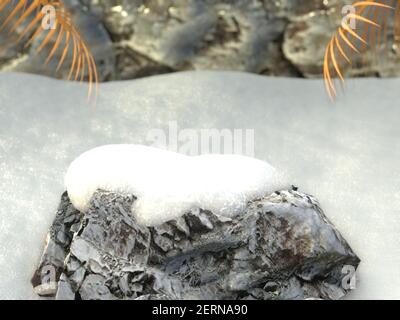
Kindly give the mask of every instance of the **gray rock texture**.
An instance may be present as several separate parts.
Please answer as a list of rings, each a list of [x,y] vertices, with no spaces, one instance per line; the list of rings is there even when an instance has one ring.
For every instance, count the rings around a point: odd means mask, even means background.
[[[130,79],[177,71],[210,69],[243,71],[268,75],[303,77],[321,77],[324,50],[330,38],[342,19],[342,8],[352,0],[189,0],[63,0],[71,10],[75,21],[81,33],[88,42],[97,62],[101,81]],[[6,50],[0,51],[0,70],[21,71],[50,75],[54,75],[54,66],[43,66],[39,60],[44,58],[34,54],[39,39],[27,48],[13,45],[12,39],[3,40],[6,34],[0,33],[0,44],[7,43]],[[364,75],[395,76],[400,74],[398,50],[389,50],[384,63],[377,64],[374,56],[367,54],[353,64],[353,69],[347,71],[348,75]],[[57,76],[66,79],[68,72],[68,62]],[[389,33],[389,40],[394,37]]]
[[[133,195],[124,195],[98,190],[92,199],[89,211],[84,215],[73,208],[66,193],[62,197],[60,206],[49,233],[48,240],[40,263],[32,279],[35,290],[39,295],[54,296],[58,299],[262,299],[337,299],[343,297],[348,290],[344,268],[356,269],[359,263],[358,258],[340,234],[328,220],[314,197],[292,190],[284,190],[249,202],[244,212],[236,217],[228,218],[215,215],[211,212],[200,209],[189,212],[177,219],[152,227],[138,225],[129,210],[136,199]]]

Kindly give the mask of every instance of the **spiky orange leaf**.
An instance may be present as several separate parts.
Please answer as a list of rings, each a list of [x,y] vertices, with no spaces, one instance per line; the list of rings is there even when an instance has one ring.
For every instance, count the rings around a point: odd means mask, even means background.
[[[71,15],[61,0],[0,0],[0,13],[4,11],[8,8],[10,12],[5,20],[0,26],[0,31],[7,29],[9,33],[15,32],[17,28],[22,27],[16,42],[25,41],[25,47],[31,45],[35,39],[41,39],[36,50],[37,55],[48,47],[48,53],[44,63],[48,64],[51,60],[55,58],[57,51],[60,51],[61,55],[55,72],[60,70],[71,50],[72,52],[72,61],[69,70],[68,79],[71,79],[83,81],[87,74],[89,84],[88,95],[88,99],[92,98],[93,90],[93,84],[95,84],[96,96],[98,89],[98,75],[95,61],[90,50],[72,21]],[[50,5],[54,10],[54,24],[48,29],[44,28],[42,24],[44,18],[46,18],[46,14],[42,11],[44,7]]]
[[[352,4],[355,9],[355,13],[348,14],[337,31],[332,37],[326,48],[323,64],[323,75],[326,89],[329,96],[332,100],[336,95],[336,91],[333,79],[337,76],[343,83],[344,81],[342,66],[342,59],[345,63],[352,64],[351,53],[360,54],[368,45],[374,49],[384,38],[386,46],[387,30],[387,26],[388,10],[392,10],[400,6],[393,6],[392,1],[357,1]],[[353,29],[348,20],[352,20],[356,22],[356,28]],[[370,39],[369,43],[366,38]],[[383,36],[382,33],[381,29],[383,29]]]

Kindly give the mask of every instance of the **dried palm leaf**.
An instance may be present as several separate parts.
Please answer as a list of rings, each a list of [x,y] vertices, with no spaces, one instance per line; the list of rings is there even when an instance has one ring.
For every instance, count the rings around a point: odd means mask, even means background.
[[[81,83],[85,78],[86,74],[89,85],[88,92],[88,98],[91,99],[94,90],[97,96],[98,86],[98,75],[95,61],[91,52],[87,45],[72,21],[71,15],[63,3],[59,0],[0,0],[0,13],[8,9],[9,13],[7,17],[0,26],[0,31],[4,31],[8,29],[9,34],[16,32],[18,28],[22,29],[19,33],[16,43],[25,41],[24,47],[27,47],[32,44],[35,39],[40,39],[36,52],[37,55],[47,47],[48,53],[44,63],[47,65],[54,57],[58,49],[61,54],[56,70],[59,71],[66,59],[68,54],[72,54],[72,60],[69,71],[68,80],[79,80]],[[93,83],[95,87],[93,90]]]
[[[397,13],[399,9],[398,0],[382,0],[380,1],[374,0],[372,1],[357,1],[353,3],[354,12],[348,14],[337,31],[331,39],[326,48],[323,65],[323,75],[327,92],[332,100],[337,94],[334,82],[334,78],[338,77],[343,84],[344,82],[343,64],[351,64],[353,60],[353,55],[362,53],[369,48],[377,52],[377,48],[383,42],[385,47],[387,47],[388,27],[388,20],[395,8],[395,17],[398,17]],[[395,24],[395,34],[400,35],[400,19],[395,20],[399,25],[397,28]]]

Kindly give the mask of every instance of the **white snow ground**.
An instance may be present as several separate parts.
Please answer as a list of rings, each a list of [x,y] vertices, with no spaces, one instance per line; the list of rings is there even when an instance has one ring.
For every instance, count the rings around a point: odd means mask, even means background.
[[[37,298],[31,288],[29,280],[40,255],[47,230],[54,216],[63,188],[63,177],[71,161],[84,151],[99,145],[115,143],[133,143],[146,144],[148,131],[155,128],[167,129],[170,121],[177,121],[180,128],[213,128],[222,129],[247,128],[255,130],[255,156],[286,171],[292,182],[319,199],[327,215],[336,225],[362,261],[359,271],[357,289],[348,297],[362,299],[400,299],[400,122],[400,109],[398,104],[400,80],[365,80],[349,81],[346,95],[333,105],[327,100],[321,80],[312,80],[268,78],[247,74],[223,72],[191,72],[156,77],[139,80],[101,85],[97,108],[94,112],[85,103],[85,87],[31,75],[15,74],[0,74],[0,298]]]

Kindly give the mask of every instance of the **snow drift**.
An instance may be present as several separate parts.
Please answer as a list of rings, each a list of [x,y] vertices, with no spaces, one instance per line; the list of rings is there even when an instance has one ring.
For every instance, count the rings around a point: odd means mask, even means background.
[[[326,214],[361,259],[356,290],[349,295],[353,298],[376,298],[381,299],[400,298],[400,174],[399,170],[400,148],[400,110],[398,102],[400,80],[366,80],[348,81],[346,95],[333,104],[329,103],[321,80],[313,80],[270,78],[247,74],[224,72],[187,72],[132,81],[101,84],[97,108],[94,112],[86,103],[86,87],[36,76],[19,74],[0,74],[0,298],[36,298],[29,281],[38,262],[47,231],[52,221],[64,189],[63,178],[70,163],[83,152],[100,145],[125,143],[132,144],[149,144],[146,133],[155,128],[165,130],[171,121],[176,121],[180,128],[255,129],[255,157],[270,163],[279,171],[287,171],[289,181],[319,199]]]

